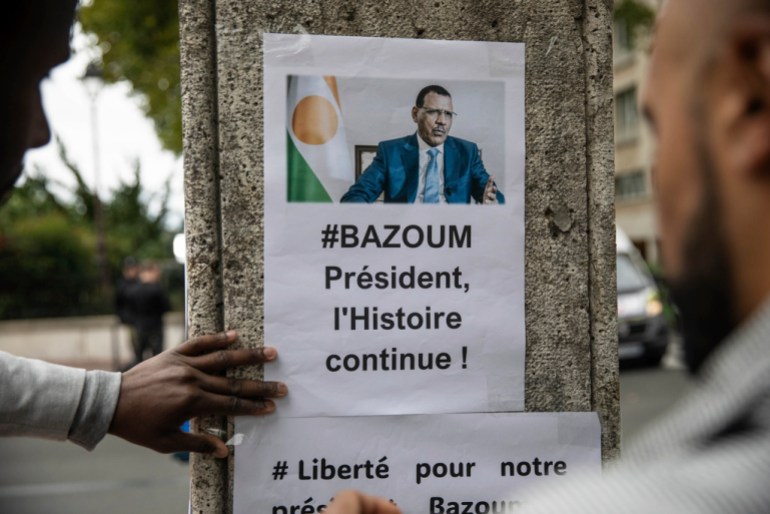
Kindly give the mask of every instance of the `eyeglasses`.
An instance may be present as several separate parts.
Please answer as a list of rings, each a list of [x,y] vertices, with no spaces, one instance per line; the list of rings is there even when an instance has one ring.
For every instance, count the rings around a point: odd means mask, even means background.
[[[444,115],[447,120],[452,120],[454,116],[458,116],[456,112],[439,109],[434,109],[421,107],[424,111],[430,118],[434,119],[438,119],[439,116]]]

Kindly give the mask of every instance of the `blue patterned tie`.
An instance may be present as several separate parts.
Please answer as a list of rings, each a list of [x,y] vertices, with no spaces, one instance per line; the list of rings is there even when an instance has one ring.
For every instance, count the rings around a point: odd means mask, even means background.
[[[427,167],[425,179],[425,184],[423,200],[424,203],[439,203],[439,180],[438,165],[436,157],[439,152],[438,148],[431,148],[427,151],[430,157]]]

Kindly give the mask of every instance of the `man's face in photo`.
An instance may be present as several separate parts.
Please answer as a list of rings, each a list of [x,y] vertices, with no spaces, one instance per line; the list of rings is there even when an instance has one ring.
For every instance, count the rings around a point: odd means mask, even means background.
[[[438,146],[444,143],[450,131],[453,119],[453,107],[451,97],[438,94],[434,92],[430,92],[424,96],[423,107],[412,107],[412,117],[418,127],[418,133],[421,138],[431,146]]]

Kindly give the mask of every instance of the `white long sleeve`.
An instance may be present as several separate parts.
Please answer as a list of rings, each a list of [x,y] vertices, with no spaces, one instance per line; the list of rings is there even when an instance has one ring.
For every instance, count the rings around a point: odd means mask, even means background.
[[[112,420],[120,392],[121,374],[102,371],[91,371],[52,364],[37,360],[18,357],[0,351],[0,436],[27,436],[61,440],[69,440],[89,450],[93,449],[106,434]]]

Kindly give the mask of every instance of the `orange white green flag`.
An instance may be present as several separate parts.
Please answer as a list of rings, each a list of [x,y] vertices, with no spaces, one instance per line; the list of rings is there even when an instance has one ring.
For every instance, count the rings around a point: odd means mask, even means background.
[[[334,76],[289,76],[287,106],[287,201],[292,202],[337,202],[354,181],[352,162],[346,139],[336,80]]]

